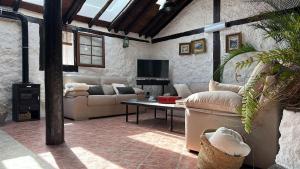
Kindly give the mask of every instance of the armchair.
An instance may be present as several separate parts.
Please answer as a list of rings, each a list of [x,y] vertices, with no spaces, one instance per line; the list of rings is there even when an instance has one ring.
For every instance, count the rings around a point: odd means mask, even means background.
[[[261,168],[267,168],[273,164],[274,164],[276,155],[278,151],[279,126],[281,110],[279,104],[272,102],[268,102],[262,109],[260,113],[258,113],[253,125],[253,130],[251,134],[247,134],[244,130],[241,118],[236,109],[238,107],[242,105],[242,94],[243,88],[237,86],[231,86],[230,91],[225,85],[224,89],[218,87],[218,91],[212,91],[212,87],[210,87],[210,91],[197,93],[190,96],[185,100],[186,111],[185,116],[185,123],[186,147],[188,150],[199,151],[200,134],[207,129],[215,129],[221,127],[225,127],[230,128],[240,133],[245,138],[245,142],[252,148],[250,155],[245,160],[245,164]],[[267,65],[259,64],[254,70],[250,78],[247,83],[252,83],[254,78],[259,74],[267,71]],[[256,90],[262,90],[259,84]],[[240,90],[236,89],[240,88]]]

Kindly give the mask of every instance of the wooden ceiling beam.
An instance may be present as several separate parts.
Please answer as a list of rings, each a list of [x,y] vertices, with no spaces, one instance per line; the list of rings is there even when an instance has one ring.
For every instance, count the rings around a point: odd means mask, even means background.
[[[97,14],[94,18],[92,18],[88,24],[89,28],[91,28],[94,24],[97,20],[98,21],[101,16],[106,10],[113,1],[114,0],[108,0],[104,6]]]
[[[117,17],[113,20],[108,28],[108,29],[110,32],[113,28],[117,34],[118,31],[118,28],[123,19],[125,19],[127,15],[131,10],[135,10],[136,5],[141,1],[139,0],[133,0],[129,2],[125,8],[121,11]]]
[[[87,1],[85,0],[74,0],[71,6],[68,10],[63,17],[63,23],[66,24],[66,23],[70,24],[73,20],[74,18],[80,10],[85,2]]]
[[[146,32],[148,32],[156,26],[161,20],[165,15],[166,13],[164,11],[160,10],[156,15],[154,18],[152,18],[150,22],[148,23],[150,24],[145,25],[143,29],[139,32],[139,36],[145,35]]]
[[[22,1],[21,2],[20,8],[21,8],[34,12],[43,14],[43,7],[38,5]]]
[[[150,32],[144,33],[148,36],[154,37],[155,36],[164,28],[181,12],[186,6],[190,4],[193,0],[187,0],[183,1],[178,9],[171,13],[167,19],[166,18],[165,22],[161,21],[160,24],[159,24],[155,27],[153,27],[155,28],[148,31]]]
[[[158,1],[156,0],[150,0],[149,2],[145,4],[143,8],[141,7],[136,10],[138,10],[137,13],[136,17],[125,27],[124,31],[126,35],[129,33],[132,28],[137,22],[138,21],[143,18],[141,18],[141,17],[150,10],[152,6],[151,4],[155,3]]]
[[[13,8],[13,11],[18,11],[19,8],[22,0],[15,0]]]

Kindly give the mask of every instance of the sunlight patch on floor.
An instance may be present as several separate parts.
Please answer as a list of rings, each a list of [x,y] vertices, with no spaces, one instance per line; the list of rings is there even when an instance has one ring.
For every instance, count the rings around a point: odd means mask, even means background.
[[[75,148],[71,148],[71,150],[77,157],[82,163],[83,164],[89,169],[98,169],[100,165],[102,169],[112,169],[119,168],[117,169],[123,168],[115,164],[110,161],[106,160],[106,159],[91,152],[81,147],[73,147]]]
[[[57,169],[59,169],[59,168],[53,155],[51,154],[53,153],[47,152],[45,153],[40,153],[39,156],[47,162],[53,167]]]
[[[6,169],[43,169],[39,164],[33,157],[29,156],[23,156],[21,157],[13,158],[11,159],[3,160],[2,163],[5,168]]]
[[[181,154],[180,153],[183,151],[184,147],[184,141],[182,138],[180,139],[176,137],[165,134],[153,132],[148,132],[144,133],[130,136],[127,136],[132,139],[143,143],[152,145],[158,148],[164,149],[170,151]]]

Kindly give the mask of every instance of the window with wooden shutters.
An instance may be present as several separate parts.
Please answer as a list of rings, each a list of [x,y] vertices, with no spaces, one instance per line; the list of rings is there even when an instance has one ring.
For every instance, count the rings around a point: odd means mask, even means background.
[[[77,55],[77,64],[78,66],[91,67],[105,68],[105,55],[104,38],[103,36],[91,34],[83,33],[78,33],[77,50],[78,50]]]

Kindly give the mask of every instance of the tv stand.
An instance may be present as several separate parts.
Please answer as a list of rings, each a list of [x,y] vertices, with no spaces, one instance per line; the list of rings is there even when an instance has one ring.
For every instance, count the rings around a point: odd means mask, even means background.
[[[162,95],[164,95],[164,86],[169,84],[170,82],[170,80],[168,79],[158,79],[152,78],[149,78],[145,79],[137,79],[136,82],[137,85],[141,85],[142,86],[142,90],[143,89],[145,85],[158,85],[162,86]]]

